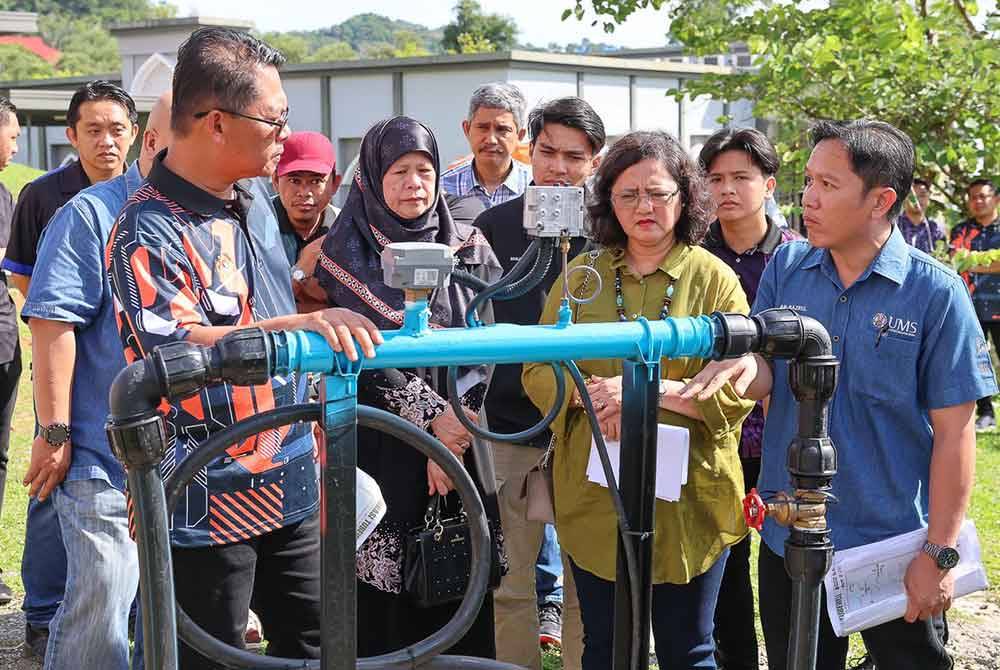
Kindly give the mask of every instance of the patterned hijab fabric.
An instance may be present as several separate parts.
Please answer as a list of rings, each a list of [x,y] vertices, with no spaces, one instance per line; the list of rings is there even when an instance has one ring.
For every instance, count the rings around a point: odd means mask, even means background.
[[[486,240],[475,228],[454,222],[440,187],[440,162],[436,140],[428,127],[408,117],[401,116],[376,123],[366,134],[362,142],[360,159],[345,206],[324,242],[316,270],[316,275],[331,304],[365,314],[381,329],[396,329],[402,324],[403,291],[384,285],[380,257],[384,245],[394,242],[433,242],[445,244],[452,248],[461,266],[489,281],[498,277],[502,270]],[[410,152],[422,152],[430,157],[436,172],[435,195],[431,207],[416,219],[403,219],[386,205],[382,185],[382,179],[393,163]],[[442,327],[461,327],[466,306],[472,297],[471,292],[453,282],[447,289],[435,291],[430,300],[431,324]]]

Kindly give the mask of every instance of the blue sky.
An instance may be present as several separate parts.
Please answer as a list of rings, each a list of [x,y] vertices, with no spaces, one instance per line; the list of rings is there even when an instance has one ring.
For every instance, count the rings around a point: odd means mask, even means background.
[[[179,14],[251,19],[261,31],[309,30],[337,24],[357,13],[372,12],[433,27],[447,24],[452,17],[453,0],[372,0],[365,4],[341,0],[331,2],[287,3],[270,0],[172,0],[179,8]],[[573,0],[479,0],[486,11],[505,14],[514,18],[520,30],[519,41],[543,46],[552,41],[562,43],[579,42],[584,36],[595,42],[602,41],[635,48],[664,45],[667,25],[666,12],[644,10],[635,14],[612,34],[606,34],[600,26],[590,27],[591,17],[582,23],[572,18],[564,22],[560,21],[562,11],[573,6]]]

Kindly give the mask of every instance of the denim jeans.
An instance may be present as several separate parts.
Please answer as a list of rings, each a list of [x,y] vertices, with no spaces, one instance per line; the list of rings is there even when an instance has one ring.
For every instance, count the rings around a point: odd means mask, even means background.
[[[67,560],[58,516],[53,505],[53,495],[41,501],[31,497],[28,505],[21,573],[25,591],[25,596],[22,607],[28,624],[34,627],[47,628],[63,599],[67,572]]]
[[[536,565],[536,589],[539,608],[550,601],[561,605],[563,601],[563,568],[556,530],[552,524],[546,524],[545,527],[543,540]]]
[[[51,500],[59,518],[67,561],[67,574],[65,596],[49,626],[49,639],[46,654],[45,670],[77,670],[83,668],[100,668],[104,670],[126,670],[129,664],[128,615],[138,585],[138,561],[136,547],[129,536],[125,495],[102,479],[64,481],[54,492]]]
[[[687,584],[654,584],[652,588],[652,627],[658,664],[662,668],[693,668],[713,670],[717,668],[714,656],[715,646],[713,635],[715,609],[724,569],[729,553],[728,548],[708,571],[695,577]],[[612,667],[613,645],[615,583],[601,578],[579,567],[570,557],[582,615],[584,634],[583,670],[606,670]]]

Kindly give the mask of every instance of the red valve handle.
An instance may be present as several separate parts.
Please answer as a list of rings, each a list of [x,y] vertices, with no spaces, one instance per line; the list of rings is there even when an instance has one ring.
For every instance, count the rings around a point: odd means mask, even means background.
[[[766,505],[756,488],[752,488],[749,494],[747,494],[743,501],[743,509],[744,517],[748,526],[759,532],[763,526],[767,511]]]

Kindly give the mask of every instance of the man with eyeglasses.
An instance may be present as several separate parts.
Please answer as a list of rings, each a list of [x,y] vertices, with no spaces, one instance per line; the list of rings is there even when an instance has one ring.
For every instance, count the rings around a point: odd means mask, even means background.
[[[271,208],[236,183],[239,179],[273,176],[287,138],[287,99],[277,71],[284,59],[277,51],[247,33],[214,27],[196,30],[180,48],[174,73],[171,127],[174,138],[168,150],[157,157],[144,185],[130,198],[109,238],[107,263],[126,360],[138,359],[160,344],[183,340],[208,346],[235,329],[253,326],[266,330],[303,329],[321,333],[333,348],[357,359],[355,339],[369,358],[381,336],[369,320],[339,308],[296,315],[288,267]],[[243,647],[251,593],[273,656],[318,659],[320,646],[320,560],[317,465],[310,426],[301,424],[263,432],[229,448],[225,457],[208,465],[187,488],[172,518],[171,546],[178,604],[208,633],[230,645]],[[303,401],[307,386],[294,374],[252,387],[212,386],[171,406],[166,417],[172,445],[160,467],[169,472],[214,433],[252,415]],[[186,670],[212,669],[217,665],[181,643],[178,664]]]

